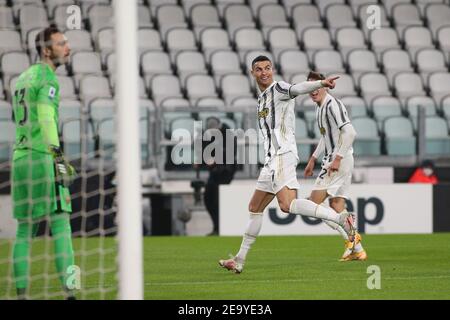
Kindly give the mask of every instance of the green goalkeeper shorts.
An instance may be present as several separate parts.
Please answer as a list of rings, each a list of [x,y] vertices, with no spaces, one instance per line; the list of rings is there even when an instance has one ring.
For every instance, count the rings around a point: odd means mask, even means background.
[[[35,151],[25,150],[19,150],[14,152],[12,167],[12,188],[13,210],[14,218],[18,219],[39,218],[45,215],[63,211],[66,212],[71,212],[71,201],[69,189],[55,182],[55,172],[53,159],[50,154]]]

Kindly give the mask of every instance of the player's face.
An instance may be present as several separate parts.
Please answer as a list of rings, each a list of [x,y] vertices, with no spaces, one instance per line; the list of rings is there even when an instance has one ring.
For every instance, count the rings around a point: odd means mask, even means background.
[[[257,83],[260,88],[264,90],[266,88],[273,82],[273,72],[272,63],[269,61],[261,61],[254,64],[251,72]]]
[[[70,50],[67,39],[64,34],[60,33],[56,33],[51,36],[51,38],[52,42],[50,59],[54,62],[56,66],[66,64],[69,62]]]
[[[320,104],[322,104],[321,103],[326,95],[327,91],[326,92],[326,88],[321,88],[314,91],[309,94],[311,98],[315,103]]]

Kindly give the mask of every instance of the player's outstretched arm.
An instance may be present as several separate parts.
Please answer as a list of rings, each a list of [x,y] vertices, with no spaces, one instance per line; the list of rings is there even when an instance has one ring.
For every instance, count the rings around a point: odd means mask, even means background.
[[[304,94],[308,94],[318,89],[325,87],[332,89],[335,87],[335,83],[339,76],[334,76],[336,77],[331,77],[324,79],[326,80],[309,81],[305,81],[291,86],[289,91],[292,98],[296,97],[296,96]]]

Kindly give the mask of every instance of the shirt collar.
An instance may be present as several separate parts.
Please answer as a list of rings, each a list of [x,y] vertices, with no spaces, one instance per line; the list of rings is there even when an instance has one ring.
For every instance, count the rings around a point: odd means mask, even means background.
[[[332,98],[330,94],[327,93],[323,102],[319,107],[322,107],[326,105],[331,98]]]
[[[258,97],[261,98],[262,98],[263,94],[264,94],[270,90],[272,86],[273,86],[278,82],[274,81],[264,90],[264,91],[260,93]],[[259,91],[259,86],[258,89]]]

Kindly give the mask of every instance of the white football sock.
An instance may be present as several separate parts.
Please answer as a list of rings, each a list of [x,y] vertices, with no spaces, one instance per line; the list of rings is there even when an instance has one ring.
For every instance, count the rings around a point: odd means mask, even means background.
[[[344,229],[339,225],[337,223],[326,220],[323,220],[324,223],[328,225],[328,226],[334,230],[338,231],[340,234],[344,239],[345,240],[349,240],[348,236]]]
[[[235,257],[236,261],[240,263],[244,263],[248,252],[255,241],[257,236],[258,236],[262,226],[262,222],[263,214],[261,213],[254,213],[250,212],[250,219],[244,234],[240,249]]]
[[[322,206],[317,204],[312,201],[305,199],[296,199],[291,202],[290,207],[290,213],[313,217],[331,221],[339,224],[340,220],[340,216],[333,209]]]

